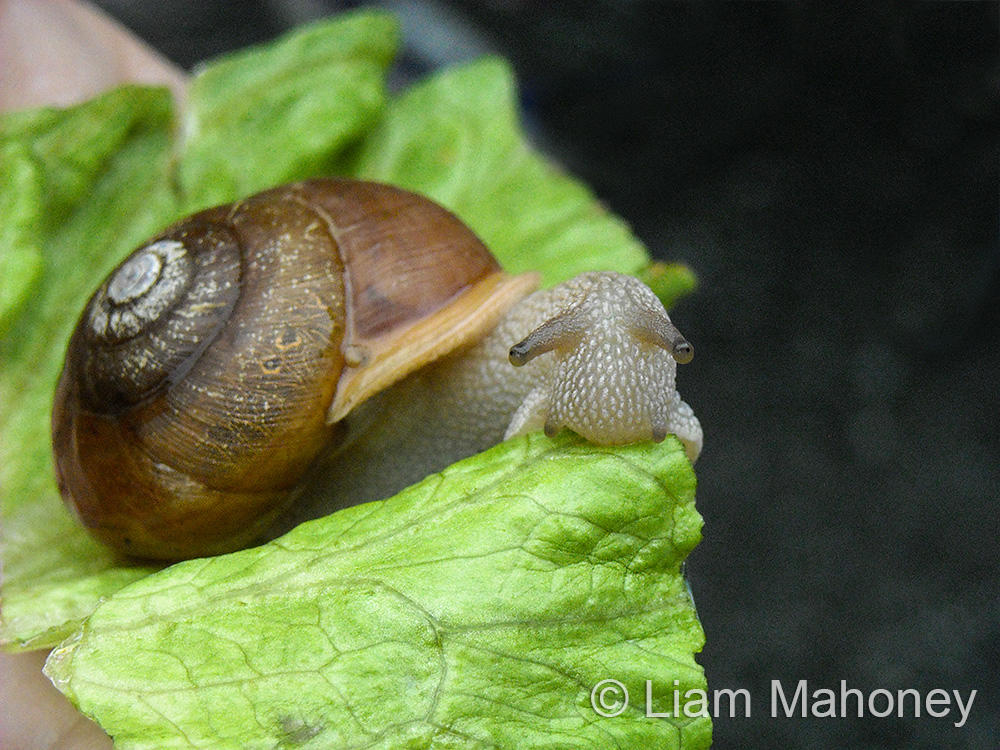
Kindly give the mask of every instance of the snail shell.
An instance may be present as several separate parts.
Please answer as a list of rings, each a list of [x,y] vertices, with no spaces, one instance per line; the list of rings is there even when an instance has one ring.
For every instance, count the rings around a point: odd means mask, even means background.
[[[279,187],[236,203],[203,211],[174,225],[133,252],[100,286],[88,303],[71,338],[56,395],[52,424],[56,474],[63,497],[95,537],[123,552],[142,557],[174,559],[229,551],[251,543],[287,505],[293,489],[319,453],[339,436],[337,422],[355,406],[424,364],[483,336],[515,301],[534,288],[534,276],[506,276],[485,246],[452,214],[420,196],[381,184],[331,178]]]

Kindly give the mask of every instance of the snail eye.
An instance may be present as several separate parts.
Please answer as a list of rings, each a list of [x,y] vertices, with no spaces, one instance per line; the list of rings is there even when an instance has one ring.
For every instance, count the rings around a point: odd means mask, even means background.
[[[673,342],[671,353],[676,362],[682,364],[686,364],[693,360],[694,352],[693,347],[686,339],[680,339]]]

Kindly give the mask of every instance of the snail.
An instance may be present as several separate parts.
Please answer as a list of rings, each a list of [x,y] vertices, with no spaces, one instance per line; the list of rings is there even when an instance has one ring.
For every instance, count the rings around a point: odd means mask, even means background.
[[[676,363],[689,361],[693,352],[651,290],[633,277],[607,272],[586,273],[539,292],[537,274],[507,275],[476,235],[447,210],[419,195],[384,184],[346,179],[315,179],[275,188],[183,219],[139,247],[111,272],[89,300],[70,339],[52,413],[53,454],[59,490],[68,506],[97,539],[130,556],[172,560],[220,553],[244,547],[297,516],[382,497],[450,463],[524,431],[543,429],[550,436],[567,427],[595,443],[616,444],[678,435],[693,461],[702,447],[701,425],[675,390]]]

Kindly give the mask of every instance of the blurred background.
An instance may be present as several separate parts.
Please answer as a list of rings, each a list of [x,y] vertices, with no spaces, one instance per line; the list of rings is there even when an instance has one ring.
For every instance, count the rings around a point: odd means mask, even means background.
[[[378,3],[401,16],[406,45],[394,75],[400,85],[440,66],[494,52],[511,59],[520,81],[526,127],[534,143],[587,182],[659,258],[686,261],[700,276],[700,291],[677,307],[672,317],[696,347],[697,358],[679,372],[680,390],[704,423],[707,445],[698,465],[698,507],[705,518],[704,539],[687,568],[708,641],[701,660],[711,688],[748,688],[755,699],[753,716],[715,721],[716,748],[995,748],[1000,734],[1000,266],[1000,52],[997,3],[886,3],[825,6],[798,3],[676,4],[622,0],[574,2],[397,0]],[[294,25],[359,5],[331,0],[174,1],[99,0],[99,5],[184,68],[226,51],[271,38]],[[841,679],[857,689],[979,690],[967,725],[956,730],[952,718],[771,719],[767,704],[772,680],[839,689]]]

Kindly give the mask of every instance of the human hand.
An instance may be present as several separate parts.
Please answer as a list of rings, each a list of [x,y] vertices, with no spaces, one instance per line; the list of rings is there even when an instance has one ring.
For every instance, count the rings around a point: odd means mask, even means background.
[[[67,106],[90,99],[105,90],[125,82],[169,86],[179,104],[183,102],[186,85],[186,74],[110,18],[87,4],[73,0],[0,0],[0,111],[46,106]]]

